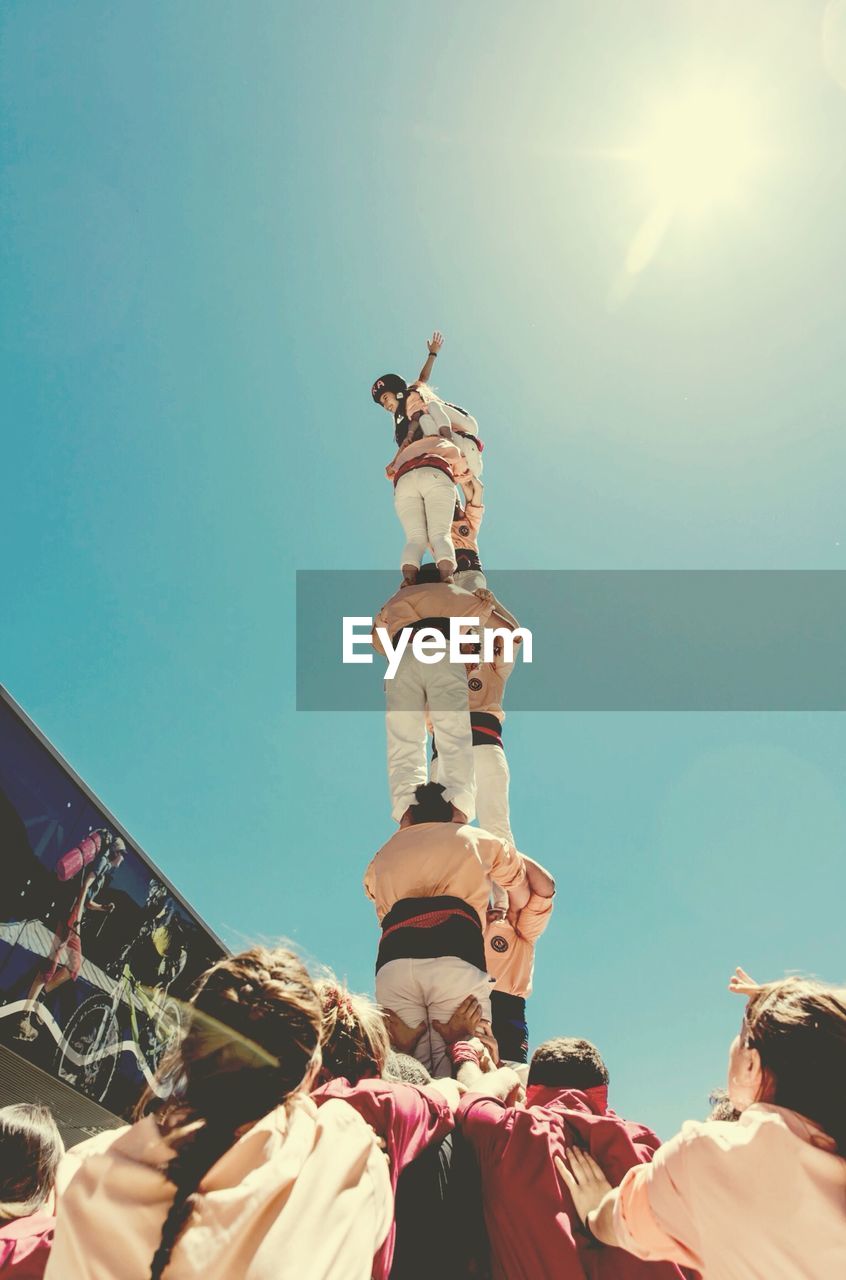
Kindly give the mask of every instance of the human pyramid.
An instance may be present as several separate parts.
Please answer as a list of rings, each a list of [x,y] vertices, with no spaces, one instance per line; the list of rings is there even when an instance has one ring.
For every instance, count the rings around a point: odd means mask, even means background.
[[[529,1054],[525,1004],[531,991],[535,942],[550,921],[555,887],[551,874],[516,849],[510,821],[508,764],[503,744],[504,693],[521,637],[517,621],[488,588],[477,544],[484,513],[482,443],[475,418],[462,408],[438,397],[428,382],[444,338],[436,331],[428,344],[429,355],[416,381],[409,384],[397,374],[385,374],[372,385],[372,399],[394,417],[397,452],[385,470],[394,487],[395,508],[406,538],[401,561],[402,583],[374,620],[373,645],[384,654],[405,629],[408,638],[394,675],[385,681],[388,774],[392,816],[400,828],[372,859],[364,878],[365,893],[374,901],[382,932],[376,962],[376,996],[386,1013],[395,1045],[413,1053],[436,1077],[450,1075],[449,1046],[458,1030],[494,1042],[495,1060],[524,1065]],[[459,644],[463,661],[420,661],[408,640],[417,635],[444,645],[453,620],[470,618],[494,635],[489,653],[476,636]],[[427,760],[428,733],[432,735],[431,764]],[[421,563],[428,549],[433,562]]]

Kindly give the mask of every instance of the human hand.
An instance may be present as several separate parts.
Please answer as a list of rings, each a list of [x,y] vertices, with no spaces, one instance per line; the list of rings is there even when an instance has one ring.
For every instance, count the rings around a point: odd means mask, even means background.
[[[589,1214],[598,1207],[604,1197],[612,1188],[596,1161],[588,1153],[573,1147],[567,1147],[567,1154],[569,1165],[559,1157],[555,1156],[555,1164],[562,1179],[569,1190],[579,1217],[583,1223]]]
[[[385,1008],[383,1014],[390,1041],[395,1050],[412,1056],[415,1048],[427,1029],[425,1020],[420,1022],[417,1026],[411,1027],[403,1021],[395,1011]]]
[[[489,589],[483,588],[479,588],[474,591],[474,595],[481,600],[485,602],[493,601],[494,597],[493,594]]]
[[[427,342],[427,348],[430,354],[437,355],[444,343],[444,338],[442,332],[435,330],[431,338]]]
[[[495,1066],[500,1063],[500,1050],[496,1039],[489,1024],[485,1022],[481,1024],[476,1037],[483,1044]]]
[[[496,1064],[487,1046],[480,1037],[474,1036],[465,1041],[476,1053],[481,1071],[486,1074],[496,1070]]]
[[[481,1006],[476,997],[471,995],[459,1004],[447,1022],[443,1023],[436,1019],[432,1019],[432,1026],[442,1037],[447,1045],[455,1044],[460,1041],[468,1041],[476,1032],[481,1016]]]
[[[742,995],[748,997],[758,994],[761,989],[761,985],[756,982],[744,969],[738,966],[729,981],[728,988],[732,993]]]

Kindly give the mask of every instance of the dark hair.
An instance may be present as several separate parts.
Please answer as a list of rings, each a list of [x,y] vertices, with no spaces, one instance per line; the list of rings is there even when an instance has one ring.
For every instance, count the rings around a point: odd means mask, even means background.
[[[744,1016],[745,1045],[759,1052],[762,1067],[772,1078],[774,1090],[768,1101],[797,1112],[821,1127],[835,1142],[839,1155],[846,1155],[846,988],[837,988],[803,978],[793,977],[766,985],[749,999]]]
[[[64,1144],[51,1112],[47,1106],[20,1104],[0,1108],[0,1222],[29,1216],[42,1207],[53,1189],[57,1167],[64,1152]]]
[[[579,1090],[599,1086],[607,1086],[609,1082],[609,1072],[596,1046],[584,1039],[565,1037],[558,1037],[546,1041],[537,1048],[532,1056],[527,1084]]]
[[[709,1096],[709,1103],[712,1109],[707,1118],[708,1121],[736,1122],[742,1113],[735,1108],[728,1093],[722,1089],[718,1089],[711,1092]]]
[[[431,1074],[421,1062],[408,1054],[391,1051],[385,1063],[382,1074],[384,1079],[422,1086],[429,1085],[432,1081]]]
[[[440,571],[434,562],[428,561],[418,568],[417,585],[436,583],[441,583]]]
[[[354,1084],[363,1078],[380,1078],[390,1051],[390,1043],[382,1012],[368,997],[351,993],[335,978],[318,979],[316,986],[322,1007],[323,1017],[321,1040],[324,1075],[328,1078],[343,1078]]]
[[[443,797],[444,788],[442,784],[429,782],[418,786],[415,791],[415,801],[408,811],[413,823],[417,824],[429,822],[452,822],[453,808],[451,803]]]
[[[160,1066],[161,1077],[178,1078],[174,1093],[157,1114],[160,1130],[176,1153],[164,1172],[177,1189],[152,1263],[151,1280],[159,1280],[169,1263],[172,1251],[194,1208],[195,1192],[206,1173],[233,1143],[239,1130],[258,1121],[298,1090],[319,1047],[322,1009],[314,986],[302,962],[290,950],[258,947],[218,962],[202,975],[191,1001],[193,1008],[188,1030],[180,1047]]]

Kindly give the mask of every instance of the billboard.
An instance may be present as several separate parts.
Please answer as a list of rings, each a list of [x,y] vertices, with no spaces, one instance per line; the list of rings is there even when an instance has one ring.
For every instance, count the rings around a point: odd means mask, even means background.
[[[157,1064],[182,1030],[182,1006],[196,977],[226,949],[6,693],[0,687],[0,1042],[116,1114],[128,1116],[144,1087],[153,1084]]]

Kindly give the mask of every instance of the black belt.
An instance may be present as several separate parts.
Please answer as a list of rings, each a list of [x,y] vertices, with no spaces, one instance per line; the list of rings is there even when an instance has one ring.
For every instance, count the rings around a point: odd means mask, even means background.
[[[432,628],[448,639],[450,630],[450,617],[430,617],[421,619],[406,627],[401,628],[392,636],[392,646],[396,648],[399,638],[405,630],[410,630],[409,642],[417,632],[425,628]]]
[[[478,551],[467,548],[462,548],[456,547],[455,552],[457,564],[457,570],[461,571],[472,570],[477,570],[481,571],[481,565]]]
[[[494,745],[503,746],[502,737],[503,723],[495,714],[480,712],[471,712],[470,717],[472,740],[472,745]],[[434,734],[432,740],[432,759],[436,759],[438,755]]]
[[[376,971],[393,959],[451,956],[461,958],[486,973],[484,937],[478,914],[465,900],[450,896],[402,899],[386,914],[381,923],[383,933],[377,956]],[[437,920],[441,916],[443,922],[426,924],[427,917]]]

